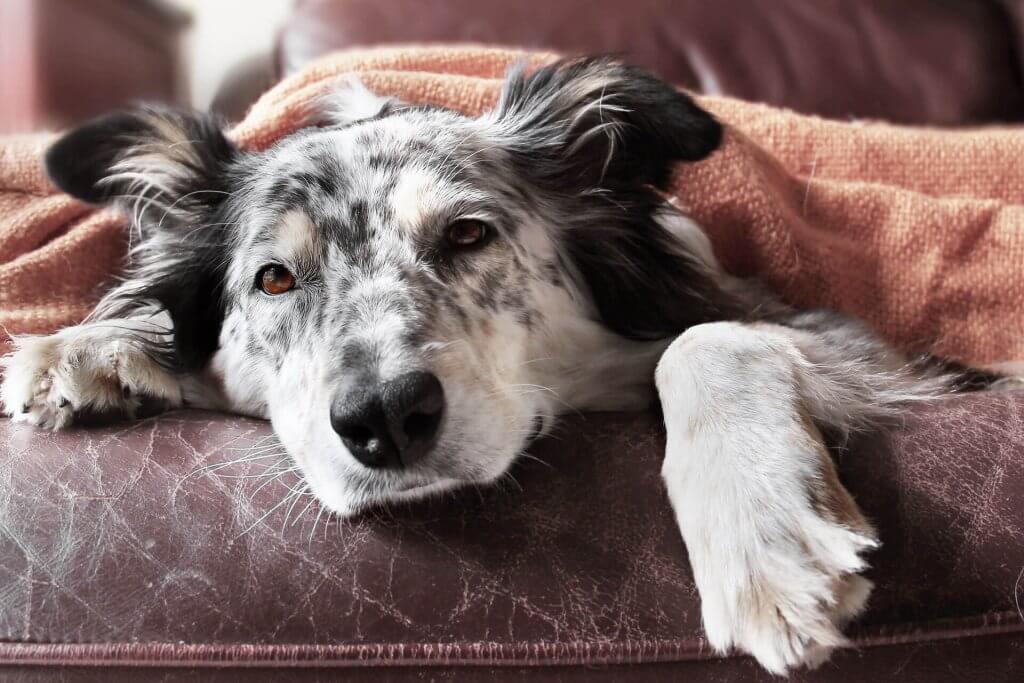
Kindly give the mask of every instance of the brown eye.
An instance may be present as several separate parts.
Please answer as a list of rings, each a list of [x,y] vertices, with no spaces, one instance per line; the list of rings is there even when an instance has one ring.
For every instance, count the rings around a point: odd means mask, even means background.
[[[257,281],[260,288],[266,293],[270,295],[278,295],[286,293],[295,287],[296,283],[294,275],[282,266],[275,264],[263,267],[258,274]]]
[[[488,229],[485,223],[478,220],[470,219],[463,219],[456,221],[449,225],[446,236],[448,243],[452,246],[461,248],[473,246],[481,243],[488,237]]]

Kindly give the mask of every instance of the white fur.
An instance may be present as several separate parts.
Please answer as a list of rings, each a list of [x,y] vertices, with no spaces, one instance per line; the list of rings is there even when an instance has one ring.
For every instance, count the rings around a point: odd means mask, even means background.
[[[390,200],[394,209],[396,223],[404,228],[419,226],[428,216],[424,214],[429,211],[437,212],[444,207],[445,195],[442,184],[435,173],[426,169],[412,168],[403,170]]]
[[[300,210],[292,210],[282,218],[277,227],[277,248],[284,259],[290,262],[294,262],[304,258],[310,258],[318,245],[318,236],[307,214]]]
[[[867,567],[860,554],[877,545],[869,527],[855,529],[825,517],[813,507],[810,495],[831,463],[818,432],[807,418],[801,389],[804,360],[786,330],[773,326],[752,327],[734,322],[696,325],[673,342],[660,361],[655,375],[667,427],[667,450],[662,472],[702,599],[703,622],[711,645],[722,653],[734,647],[754,655],[765,668],[780,675],[793,667],[820,663],[832,649],[847,644],[840,628],[864,608],[872,584],[857,574]]]
[[[181,379],[159,366],[143,352],[143,346],[134,342],[134,335],[160,336],[166,329],[150,319],[96,321],[68,328],[50,336],[22,336],[15,339],[15,351],[3,359],[4,379],[0,392],[3,407],[15,420],[53,429],[63,428],[71,424],[75,412],[85,410],[116,411],[132,416],[140,404],[140,396],[162,399],[172,406],[182,405],[184,395]]]
[[[393,99],[372,93],[354,74],[340,78],[313,108],[327,120],[325,122],[331,125],[349,125],[357,121],[377,116]]]

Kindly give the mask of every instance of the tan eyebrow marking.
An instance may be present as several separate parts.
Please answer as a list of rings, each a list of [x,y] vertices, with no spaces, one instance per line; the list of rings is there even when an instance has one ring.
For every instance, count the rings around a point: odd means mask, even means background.
[[[301,210],[291,210],[283,216],[276,229],[276,242],[283,255],[294,259],[299,259],[313,255],[317,241],[317,235],[313,225],[307,214]]]
[[[413,228],[421,222],[430,210],[443,198],[439,190],[439,178],[432,171],[413,166],[403,169],[391,198],[395,216],[398,225],[405,229]]]

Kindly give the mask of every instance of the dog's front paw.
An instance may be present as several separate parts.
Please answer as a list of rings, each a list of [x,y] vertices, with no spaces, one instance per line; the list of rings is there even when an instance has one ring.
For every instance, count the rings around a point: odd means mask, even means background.
[[[62,395],[56,384],[56,369],[60,362],[62,347],[58,334],[44,337],[23,337],[18,339],[15,351],[2,359],[4,371],[0,394],[4,411],[15,420],[49,428],[58,429],[68,425],[72,421],[73,409],[69,399]]]
[[[873,584],[859,574],[868,568],[863,556],[877,545],[876,534],[838,478],[834,465],[814,424],[797,413],[777,423],[759,439],[737,443],[736,434],[746,438],[757,429],[729,431],[726,435],[675,443],[666,458],[663,473],[686,545],[702,603],[702,616],[709,643],[721,653],[734,648],[753,655],[765,669],[780,675],[800,666],[814,667],[827,659],[832,650],[847,644],[842,628],[864,609]]]
[[[17,338],[15,351],[2,359],[4,371],[0,394],[3,410],[15,420],[50,429],[64,428],[74,421],[75,415],[85,411],[133,415],[140,404],[140,394],[145,394],[177,403],[181,400],[179,385],[129,340],[104,336],[84,326],[80,328],[71,328],[50,336],[30,336]]]
[[[800,666],[814,667],[826,660],[833,649],[847,644],[841,629],[863,610],[872,588],[871,582],[858,574],[867,567],[861,555],[878,544],[870,532],[856,531],[828,520],[809,509],[759,527],[747,546],[736,545],[732,557],[714,551],[701,560],[699,586],[702,599],[702,616],[709,643],[723,653],[734,647],[754,656],[765,669],[780,675]]]

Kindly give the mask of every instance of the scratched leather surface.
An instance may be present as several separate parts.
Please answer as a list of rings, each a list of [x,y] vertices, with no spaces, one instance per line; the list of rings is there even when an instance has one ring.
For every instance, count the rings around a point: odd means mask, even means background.
[[[274,452],[266,423],[204,413],[180,412],[138,422],[52,434],[0,422],[0,640],[18,643],[353,644],[454,645],[464,659],[484,659],[497,651],[525,663],[584,663],[592,653],[626,652],[628,660],[709,658],[702,644],[697,595],[658,475],[664,441],[655,415],[590,416],[569,421],[559,434],[533,449],[543,463],[526,460],[503,486],[342,522],[324,517],[305,501],[272,509],[296,482],[287,475],[272,481],[274,456],[203,470],[205,466]],[[1003,630],[994,642],[1000,667],[1023,661],[1022,637],[1005,634],[1022,626],[1014,596],[1024,604],[1024,512],[1024,393],[962,396],[919,410],[890,435],[862,440],[840,458],[844,481],[881,531],[884,547],[872,557],[877,588],[869,613],[855,632],[866,649],[843,656],[853,662],[894,649],[884,643],[926,640],[930,631],[949,636],[969,622],[973,643],[989,624]],[[699,662],[681,663],[716,672],[715,681],[755,671],[747,660],[736,659],[718,668]],[[32,681],[41,669],[9,670]]]

